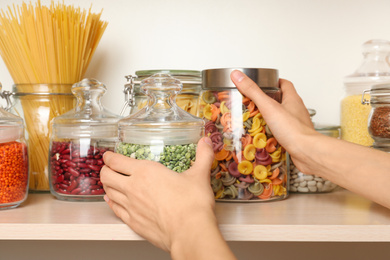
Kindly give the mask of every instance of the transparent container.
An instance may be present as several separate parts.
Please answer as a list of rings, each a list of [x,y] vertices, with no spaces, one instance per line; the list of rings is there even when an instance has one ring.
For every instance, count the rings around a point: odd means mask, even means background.
[[[159,162],[172,170],[180,173],[190,168],[195,159],[197,143],[203,134],[204,126],[203,120],[194,116],[177,106],[175,100],[182,88],[181,82],[167,74],[156,74],[143,80],[140,85],[140,89],[149,98],[145,106],[137,112],[119,121],[119,141],[116,147],[116,152],[137,159],[150,160]]]
[[[141,109],[146,106],[147,96],[141,91],[140,86],[142,80],[147,78],[155,74],[168,74],[175,78],[179,80],[183,86],[181,91],[176,97],[176,104],[181,108],[187,112],[191,114],[196,116],[198,111],[198,102],[199,94],[201,90],[201,72],[193,70],[169,70],[166,69],[162,70],[140,70],[135,72],[136,77],[130,75],[125,77],[128,79],[129,83],[125,85],[125,92],[127,96],[127,103],[130,108],[129,114],[133,114],[137,112]]]
[[[50,188],[49,182],[47,156],[49,151],[51,128],[50,123],[52,119],[70,110],[74,107],[75,101],[74,97],[71,92],[71,84],[17,84],[13,86],[12,95],[14,99],[14,104],[11,109],[11,112],[23,118],[25,123],[26,133],[26,139],[28,144],[30,168],[29,192],[49,192]]]
[[[390,48],[390,42],[385,40],[371,40],[363,43],[363,53],[364,59],[361,65],[353,74],[344,78],[345,90],[345,96],[341,102],[341,139],[366,146],[370,146],[373,144],[373,140],[370,136],[367,129],[368,118],[371,108],[370,106],[361,106],[361,95],[364,90],[369,89],[375,84],[390,83],[390,66],[389,62]],[[368,93],[365,98],[369,99]]]
[[[101,99],[107,89],[105,85],[94,79],[85,79],[73,85],[72,92],[77,97],[77,103],[74,109],[54,119],[52,123],[52,134],[50,138],[49,165],[50,192],[59,200],[84,201],[103,200],[104,190],[100,178],[100,171],[104,164],[102,157],[105,152],[109,150],[114,151],[116,141],[118,134],[117,124],[120,117],[106,110],[101,103]]]
[[[216,199],[222,201],[230,201],[235,202],[244,201],[257,202],[283,199],[288,196],[289,166],[287,153],[274,137],[253,101],[246,97],[242,96],[230,79],[230,75],[234,68],[227,69],[209,69],[202,72],[203,81],[199,109],[199,116],[205,120],[205,134],[211,138],[215,155],[215,159],[210,172],[212,188]],[[250,68],[238,68],[255,81],[264,92],[277,101],[281,102],[282,93],[278,81],[278,71],[274,69]]]
[[[326,179],[316,175],[306,174],[300,172],[298,168],[297,169],[291,160],[290,167],[290,186],[289,190],[293,193],[324,193],[331,192],[337,189],[339,186]],[[321,124],[314,122],[314,127],[316,131],[324,135],[336,138],[340,138],[340,127],[338,126],[329,125]],[[308,109],[311,117],[313,117],[317,112],[313,109]]]
[[[28,188],[29,176],[28,172],[29,166],[27,147],[24,137],[24,128],[23,119],[8,112],[0,106],[0,210],[5,209],[14,208],[20,205],[28,197]],[[0,87],[0,97],[7,99],[7,107],[10,107],[9,92],[1,92],[1,84]]]
[[[374,140],[373,147],[375,148],[390,145],[390,84],[382,84],[373,86],[370,90],[363,91],[362,104],[371,104],[371,110],[369,115],[368,124],[368,131],[370,135]],[[364,97],[366,92],[370,92],[370,100],[366,100]]]

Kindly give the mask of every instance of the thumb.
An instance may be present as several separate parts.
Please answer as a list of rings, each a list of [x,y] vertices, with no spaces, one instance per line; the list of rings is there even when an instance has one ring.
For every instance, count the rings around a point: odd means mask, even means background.
[[[242,94],[252,100],[261,111],[263,109],[261,108],[266,108],[270,106],[273,106],[275,101],[262,91],[261,89],[255,82],[242,72],[238,70],[234,70],[231,74],[231,79],[241,93]]]
[[[214,152],[212,148],[212,142],[210,138],[208,137],[204,137],[199,140],[197,147],[196,154],[196,159],[194,164],[191,168],[191,172],[193,172],[197,175],[203,175],[209,177],[212,164],[214,160]]]

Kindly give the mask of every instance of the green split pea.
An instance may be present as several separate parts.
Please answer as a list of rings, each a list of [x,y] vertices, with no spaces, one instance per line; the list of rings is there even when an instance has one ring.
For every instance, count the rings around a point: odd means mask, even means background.
[[[145,160],[149,160],[159,162],[164,165],[168,168],[176,172],[180,173],[190,168],[192,164],[195,160],[196,150],[196,144],[176,145],[167,145],[163,147],[163,151],[157,154],[153,153],[153,147],[148,145],[144,145],[125,143],[119,143],[117,148],[117,152],[126,156],[136,159]]]

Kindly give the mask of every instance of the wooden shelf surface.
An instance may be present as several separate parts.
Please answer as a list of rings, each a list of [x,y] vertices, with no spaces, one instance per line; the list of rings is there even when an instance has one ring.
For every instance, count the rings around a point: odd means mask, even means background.
[[[335,192],[326,194],[292,194],[285,200],[261,203],[237,203],[217,202],[216,212],[222,233],[227,241],[287,241],[348,242],[390,242],[390,210],[371,202],[364,198],[345,190],[340,190]],[[110,240],[133,241],[143,240],[120,220],[114,214],[104,202],[69,202],[57,200],[51,194],[30,194],[25,202],[20,206],[14,209],[0,211],[0,240]]]

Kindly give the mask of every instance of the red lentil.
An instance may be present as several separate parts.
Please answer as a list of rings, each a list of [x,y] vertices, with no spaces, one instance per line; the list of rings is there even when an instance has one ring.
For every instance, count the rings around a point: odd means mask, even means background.
[[[12,142],[0,143],[0,205],[10,203],[22,201],[25,197],[27,192],[28,180],[28,164],[27,149],[26,144],[14,141]]]

